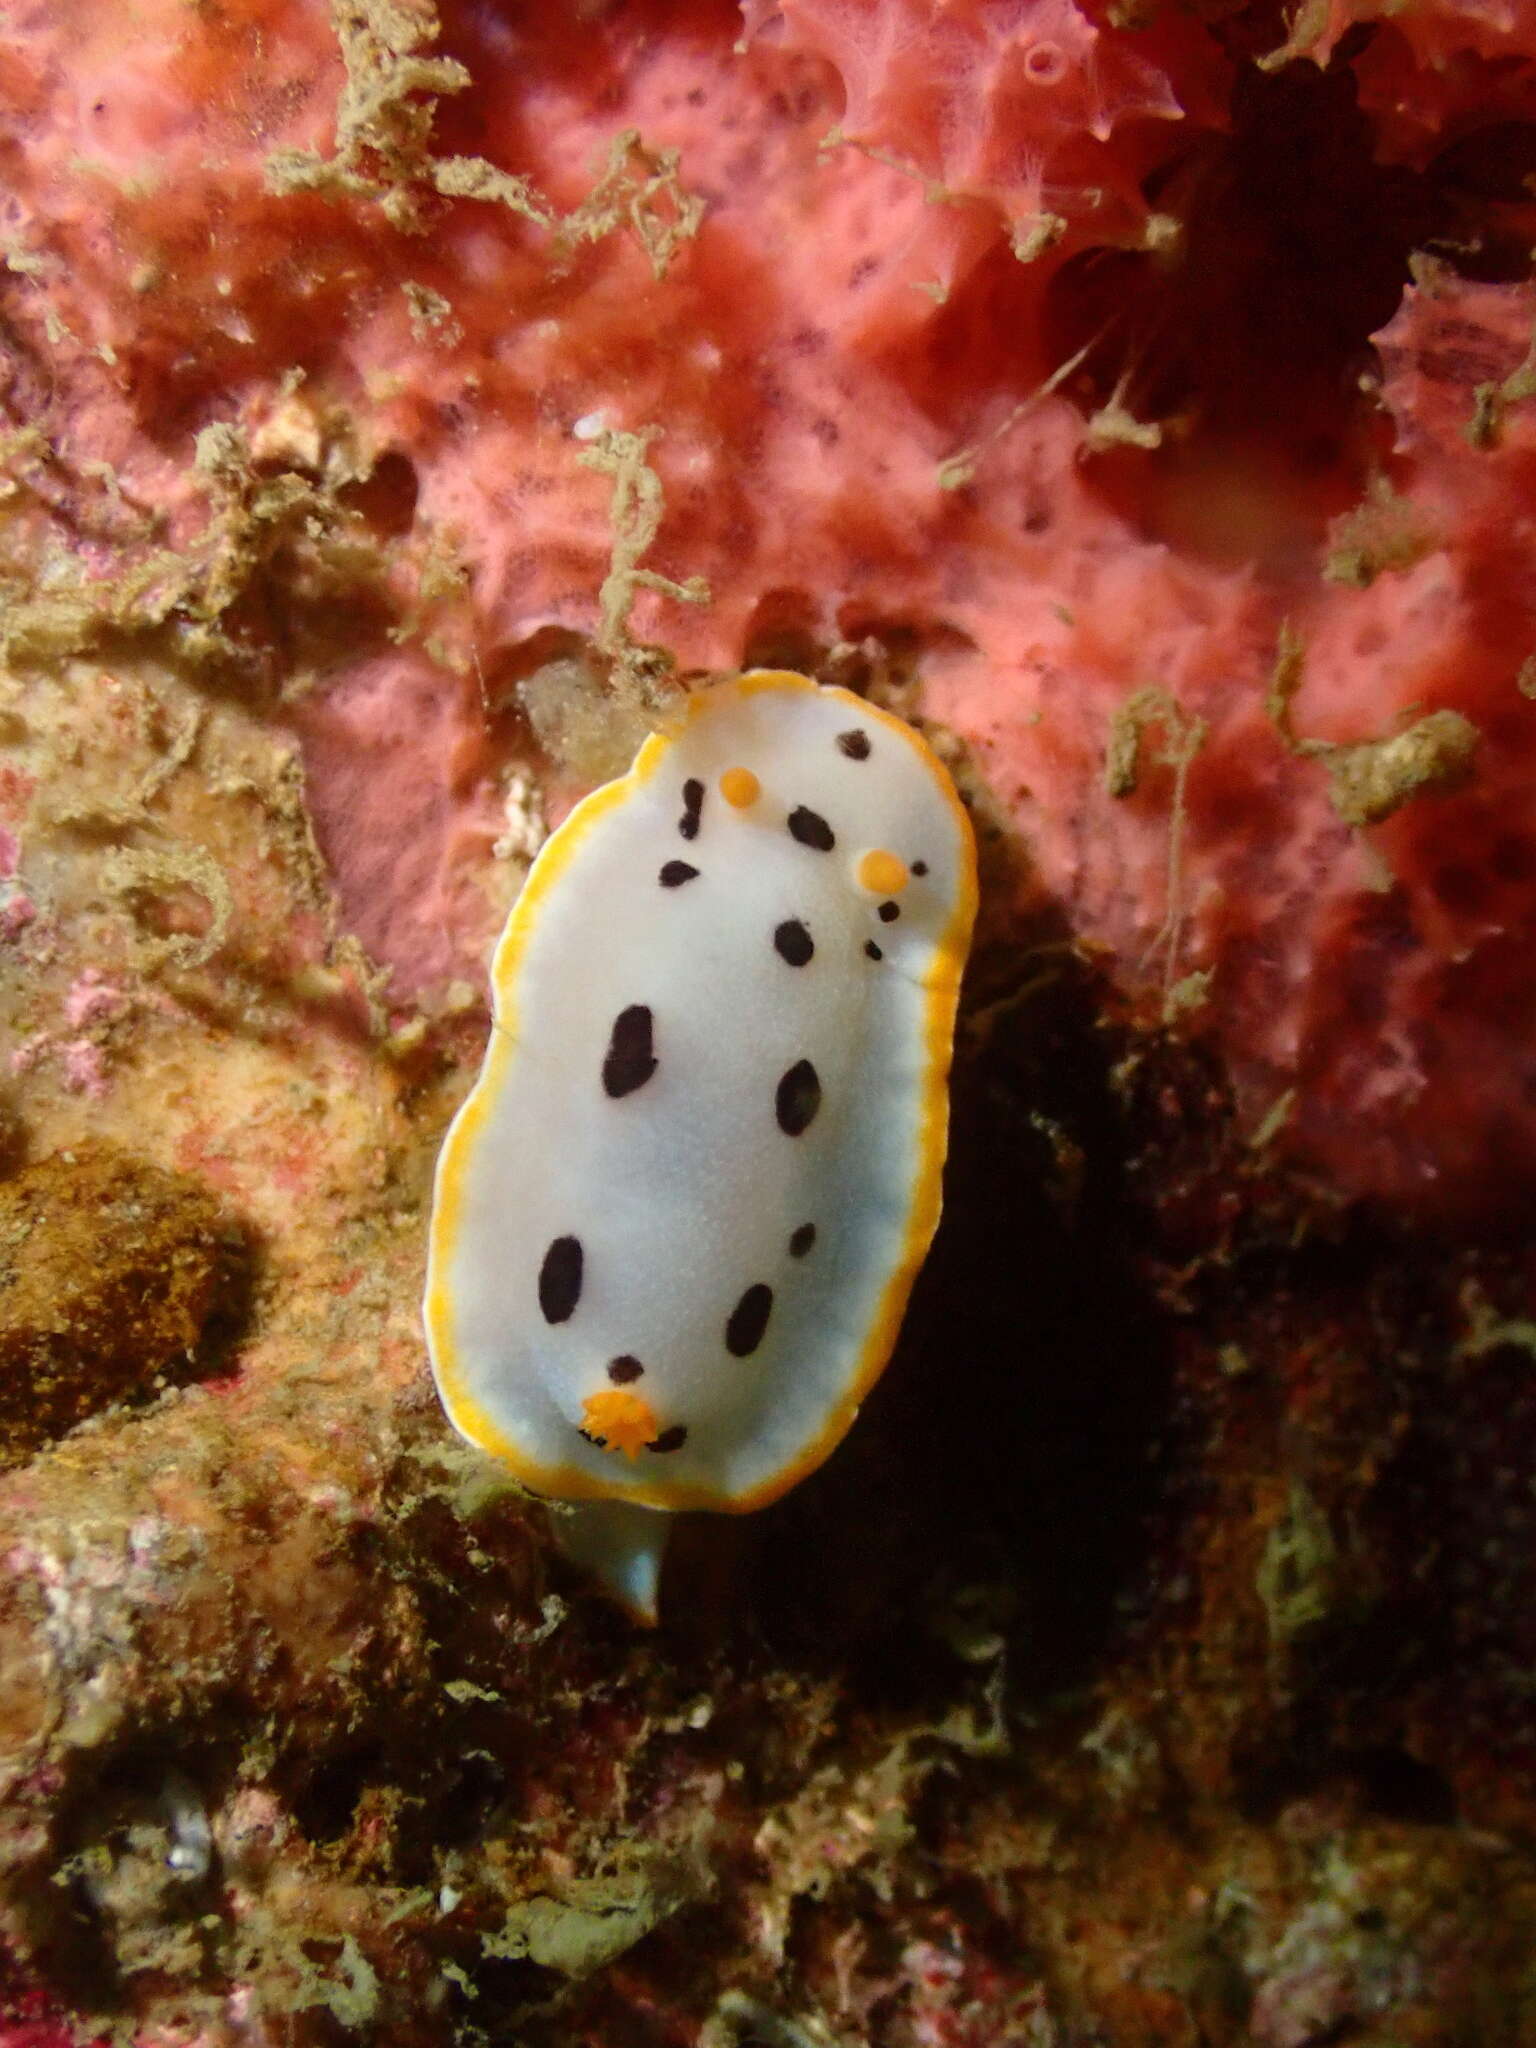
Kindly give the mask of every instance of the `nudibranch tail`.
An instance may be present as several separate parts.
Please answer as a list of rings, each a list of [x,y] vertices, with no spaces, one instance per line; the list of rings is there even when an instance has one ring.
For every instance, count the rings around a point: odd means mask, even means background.
[[[656,1626],[659,1613],[659,1583],[664,1554],[673,1519],[666,1511],[637,1507],[618,1499],[580,1502],[552,1519],[564,1552],[636,1620],[647,1626]]]

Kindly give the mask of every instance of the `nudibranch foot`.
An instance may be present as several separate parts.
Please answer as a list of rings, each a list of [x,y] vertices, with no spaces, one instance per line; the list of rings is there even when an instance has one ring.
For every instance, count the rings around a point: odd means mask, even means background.
[[[664,1554],[674,1517],[665,1511],[638,1507],[618,1499],[583,1501],[551,1517],[563,1551],[635,1620],[650,1627],[657,1624],[659,1583]]]

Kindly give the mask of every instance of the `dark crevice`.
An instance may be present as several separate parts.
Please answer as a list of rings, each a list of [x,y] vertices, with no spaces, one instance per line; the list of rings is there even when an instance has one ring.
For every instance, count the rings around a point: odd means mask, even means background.
[[[386,450],[367,476],[343,487],[337,494],[340,503],[360,514],[377,533],[388,538],[400,538],[409,533],[414,523],[419,487],[416,465],[401,450]]]
[[[778,1653],[799,1662],[842,1664],[871,1696],[915,1704],[927,1684],[952,1685],[951,1642],[974,1613],[1000,1618],[1017,1633],[1031,1695],[1071,1682],[1092,1666],[1140,1574],[1153,1489],[1152,1455],[1171,1385],[1167,1336],[1137,1274],[1137,1223],[1125,1200],[1107,1046],[1088,988],[1070,974],[1034,1000],[969,1023],[955,1091],[944,1219],[889,1370],[839,1454],[771,1512],[755,1519],[752,1606]]]
[[[1412,253],[1458,230],[1457,208],[1421,173],[1376,161],[1373,126],[1356,105],[1355,82],[1346,63],[1325,70],[1300,62],[1270,73],[1245,64],[1233,82],[1230,134],[1197,136],[1181,156],[1161,166],[1147,193],[1150,203],[1180,224],[1176,241],[1160,250],[1088,249],[1068,261],[1051,282],[1045,330],[1052,362],[1087,351],[1082,367],[1064,388],[1089,416],[1117,402],[1136,420],[1164,428],[1158,449],[1109,444],[1088,462],[1095,488],[1139,525],[1202,551],[1268,552],[1315,539],[1323,524],[1356,499],[1385,451],[1377,413],[1360,380],[1374,365],[1370,337],[1390,320],[1408,283]],[[1207,522],[1187,490],[1197,480],[1217,502],[1219,516]]]
[[[1371,37],[1345,37],[1326,69],[1303,60],[1270,72],[1257,67],[1268,30],[1255,20],[1238,55],[1226,131],[1184,131],[1173,152],[1143,181],[1145,201],[1171,228],[1155,247],[1091,246],[1066,258],[1048,284],[1041,318],[1038,276],[1002,249],[978,262],[931,325],[926,396],[960,439],[976,423],[954,403],[996,386],[1000,339],[1033,336],[1047,370],[1083,358],[1061,388],[1089,419],[1118,407],[1126,420],[1162,430],[1154,448],[1105,431],[1084,455],[1088,485],[1136,528],[1198,554],[1284,565],[1315,547],[1328,521],[1358,502],[1372,475],[1391,462],[1391,432],[1370,387],[1378,366],[1372,340],[1397,311],[1416,252],[1426,252],[1474,280],[1528,278],[1536,232],[1536,126],[1506,119],[1454,140],[1424,170],[1383,161],[1372,119],[1360,108],[1351,63]]]
[[[1292,1746],[1236,1759],[1237,1807],[1244,1818],[1255,1825],[1271,1826],[1285,1808],[1297,1803],[1325,1798],[1354,1821],[1375,1820],[1419,1826],[1453,1826],[1459,1817],[1455,1790],[1442,1773],[1401,1747],[1387,1741],[1357,1749],[1332,1748],[1300,1739]]]

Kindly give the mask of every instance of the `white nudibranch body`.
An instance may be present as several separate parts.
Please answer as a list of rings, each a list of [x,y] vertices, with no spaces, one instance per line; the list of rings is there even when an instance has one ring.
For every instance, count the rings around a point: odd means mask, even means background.
[[[495,1024],[482,1073],[451,1128],[438,1165],[424,1317],[437,1384],[451,1422],[536,1493],[580,1506],[555,1520],[567,1548],[636,1614],[651,1621],[671,1511],[747,1511],[771,1503],[830,1455],[886,1362],[939,1216],[954,1013],[977,900],[973,834],[946,770],[913,728],[847,692],[782,672],[755,672],[696,693],[668,730],[646,740],[628,774],[589,795],[545,845],[513,910],[493,963]]]

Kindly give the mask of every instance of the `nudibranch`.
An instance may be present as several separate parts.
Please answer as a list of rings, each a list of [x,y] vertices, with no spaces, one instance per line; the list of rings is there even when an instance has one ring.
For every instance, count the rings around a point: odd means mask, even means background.
[[[451,1422],[535,1493],[578,1506],[555,1520],[568,1550],[638,1617],[654,1621],[662,1551],[675,1510],[753,1511],[775,1500],[831,1454],[886,1362],[940,1213],[954,1014],[977,901],[973,832],[945,767],[911,726],[843,689],[761,670],[695,692],[669,728],[647,739],[627,775],[589,794],[544,846],[512,911],[492,968],[495,1022],[481,1075],[450,1129],[437,1168],[424,1316],[437,1386]]]

